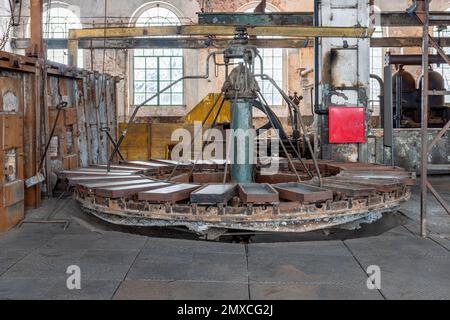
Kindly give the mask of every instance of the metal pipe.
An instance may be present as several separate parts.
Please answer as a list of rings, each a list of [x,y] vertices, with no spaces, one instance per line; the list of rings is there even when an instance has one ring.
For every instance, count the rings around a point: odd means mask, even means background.
[[[383,91],[384,87],[384,83],[381,77],[375,74],[370,74],[369,77],[376,80],[377,81],[379,85],[380,91],[381,94],[377,97],[379,98],[380,114],[380,116],[383,111],[382,109],[383,104],[383,100],[382,98],[384,95]],[[383,119],[382,115],[381,118],[381,124],[383,120]]]
[[[316,114],[324,114],[320,112],[321,108],[320,104],[319,103],[319,42],[319,37],[315,37],[314,40],[314,110]],[[314,25],[316,28],[319,24],[319,1],[321,0],[314,0]]]
[[[306,131],[306,127],[304,123],[303,119],[301,115],[300,110],[298,110],[300,124],[303,132],[303,137],[306,142],[312,158],[318,177],[319,182],[319,186],[322,186],[322,179],[318,164],[310,142],[308,137],[307,136]],[[283,91],[272,78],[265,74],[261,74],[259,75],[255,75],[255,77],[260,77],[263,79],[269,80],[272,84],[280,93],[285,101],[289,104],[294,108],[298,108],[292,101]]]
[[[233,148],[233,154],[230,171],[231,175],[231,181],[239,183],[249,183],[253,182],[253,146],[254,140],[250,134],[252,127],[252,109],[253,99],[243,98],[238,98],[236,99],[232,99],[231,106],[231,128],[233,132],[231,136]]]
[[[113,160],[115,155],[120,147],[129,129],[134,122],[134,120],[140,108],[161,94],[166,91],[179,82],[183,80],[202,79],[209,79],[209,66],[210,58],[220,52],[213,52],[208,55],[206,61],[206,67],[205,74],[203,75],[185,76],[180,78],[164,88],[137,106],[135,108],[128,122],[126,127],[123,131],[108,161],[107,168],[107,172],[111,171],[110,170],[110,166]]]
[[[412,55],[414,54],[406,55],[398,55],[386,54],[385,57],[385,63],[391,65],[422,65],[422,55]],[[428,55],[428,58],[429,64],[441,64],[445,63],[445,61],[440,55],[436,54],[432,55]],[[450,55],[448,55],[449,60],[450,59]]]
[[[423,47],[422,64],[422,103],[421,108],[422,112],[421,119],[421,179],[420,185],[421,189],[421,237],[427,237],[427,199],[428,181],[427,177],[428,169],[428,122],[429,74],[429,54],[428,56],[429,48],[429,0],[423,0],[423,18],[424,16],[422,32],[423,42],[422,49]]]

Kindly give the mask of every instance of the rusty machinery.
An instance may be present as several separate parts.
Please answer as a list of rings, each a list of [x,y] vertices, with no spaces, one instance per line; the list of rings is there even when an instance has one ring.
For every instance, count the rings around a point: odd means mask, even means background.
[[[195,156],[193,160],[183,162],[171,160],[123,161],[118,165],[112,161],[128,130],[134,121],[139,107],[145,105],[146,101],[136,108],[118,141],[107,165],[61,171],[59,177],[75,188],[75,195],[83,210],[111,223],[135,226],[183,226],[201,234],[207,234],[214,230],[237,229],[241,230],[302,232],[342,225],[350,223],[376,220],[385,212],[393,211],[410,196],[409,186],[415,183],[415,176],[399,168],[370,164],[321,161],[314,157],[299,108],[264,71],[262,60],[255,46],[249,45],[246,29],[237,27],[233,44],[227,49],[210,53],[206,60],[206,71],[204,75],[188,76],[179,79],[153,96],[149,101],[183,79],[208,79],[210,62],[225,69],[225,79],[221,93],[216,99],[202,121],[202,128],[210,116],[215,115],[210,127],[214,127],[223,104],[222,96],[231,102],[231,128],[237,130],[253,128],[252,108],[257,108],[267,116],[268,123],[259,129],[259,133],[270,128],[278,129],[281,138],[288,137],[280,121],[268,105],[260,91],[257,78],[269,81],[282,96],[296,120],[290,125],[302,134],[313,159],[305,160],[289,139],[279,142],[287,158],[272,157],[258,158],[256,162],[251,162],[252,147],[246,137],[231,135],[237,142],[229,144],[244,151],[248,155],[243,162],[236,161],[227,153],[225,159],[203,160]],[[278,161],[279,171],[263,175],[263,169],[268,165],[268,161]],[[223,56],[223,62],[219,63],[217,56]],[[254,70],[259,62],[259,74]],[[196,137],[194,133],[190,146]]]
[[[394,64],[398,70],[392,75],[392,88],[385,88],[384,95],[388,94],[392,94],[393,124],[393,128],[420,128],[421,114],[422,75],[417,82],[411,73],[404,69],[404,66],[416,65],[422,65],[422,55],[395,55],[387,53],[385,57],[385,64],[389,66]],[[429,98],[428,122],[429,128],[439,128],[446,124],[450,119],[450,108],[445,102],[445,96],[444,92],[446,89],[444,77],[438,72],[429,67],[429,73],[428,84],[429,90],[437,93]],[[429,58],[431,64],[440,64],[445,61],[438,55],[430,55]]]

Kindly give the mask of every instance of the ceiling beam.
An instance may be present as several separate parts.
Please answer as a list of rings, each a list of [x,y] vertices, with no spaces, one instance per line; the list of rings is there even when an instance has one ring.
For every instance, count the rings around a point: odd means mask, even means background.
[[[157,48],[172,48],[193,49],[216,48],[224,48],[229,47],[232,43],[232,39],[211,39],[204,37],[190,37],[188,38],[111,38],[104,41],[100,39],[86,39],[80,40],[78,45],[80,49],[134,49]],[[303,48],[307,40],[307,47],[312,47],[313,41],[305,39],[249,39],[249,44],[257,46],[259,48]],[[421,47],[421,38],[417,37],[390,37],[388,38],[371,38],[370,43],[371,47],[397,48],[406,47]],[[68,39],[44,39],[48,49],[68,49]],[[29,45],[30,39],[12,39],[12,46],[16,49],[26,49]],[[437,40],[441,47],[450,47],[450,38],[441,38]]]
[[[139,37],[150,36],[154,37],[169,36],[234,36],[236,31],[234,26],[213,25],[182,25],[178,26],[162,26],[140,27],[129,27],[127,28],[121,27],[75,29],[69,30],[69,40],[77,40],[89,38],[106,38]],[[296,37],[334,37],[357,38],[369,38],[373,30],[362,27],[310,27],[288,26],[254,26],[246,28],[249,36],[273,36]]]

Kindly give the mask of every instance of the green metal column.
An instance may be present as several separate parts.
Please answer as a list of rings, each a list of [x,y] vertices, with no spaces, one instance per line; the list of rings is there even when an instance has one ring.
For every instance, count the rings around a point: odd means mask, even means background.
[[[252,122],[252,105],[253,99],[239,99],[239,98],[230,102],[232,103],[231,110],[231,123],[233,147],[233,156],[231,159],[231,179],[233,182],[244,183],[248,183],[253,182],[253,152],[254,142]]]

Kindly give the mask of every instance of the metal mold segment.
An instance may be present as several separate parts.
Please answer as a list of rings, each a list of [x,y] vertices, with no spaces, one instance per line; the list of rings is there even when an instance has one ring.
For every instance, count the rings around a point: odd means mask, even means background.
[[[209,229],[214,228],[280,232],[303,232],[333,227],[353,222],[371,222],[380,217],[382,213],[395,211],[403,201],[409,200],[411,187],[400,179],[408,175],[413,176],[402,169],[377,165],[320,161],[320,166],[327,172],[340,176],[363,170],[381,173],[392,178],[380,180],[376,174],[374,178],[336,181],[336,177],[327,176],[322,189],[333,193],[332,199],[314,199],[309,202],[289,201],[282,199],[278,202],[261,204],[242,201],[235,202],[236,194],[232,199],[228,196],[221,199],[218,189],[215,196],[208,198],[208,204],[190,202],[197,193],[209,185],[199,186],[173,183],[171,193],[160,188],[147,192],[136,192],[135,196],[129,196],[121,198],[110,198],[101,196],[88,190],[80,192],[75,188],[75,197],[84,211],[110,223],[131,226],[184,226],[200,234],[207,233]],[[304,182],[314,185],[314,179]],[[146,193],[153,193],[153,196],[147,199]],[[268,183],[267,187],[274,188]],[[133,181],[132,174],[129,181]],[[265,185],[254,184],[260,187]],[[307,193],[312,191],[306,188]],[[199,167],[200,172],[204,169]],[[366,184],[371,186],[360,186]]]

